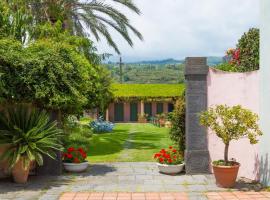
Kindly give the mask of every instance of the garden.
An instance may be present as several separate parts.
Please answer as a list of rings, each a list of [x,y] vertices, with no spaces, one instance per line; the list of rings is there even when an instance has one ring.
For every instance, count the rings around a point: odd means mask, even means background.
[[[114,170],[118,173],[120,169],[127,173],[135,173],[137,168],[148,172],[136,175],[143,176],[143,184],[148,183],[149,187],[156,184],[144,178],[155,177],[172,181],[178,181],[179,174],[188,179],[184,174],[185,168],[185,156],[186,145],[193,142],[186,139],[186,100],[184,92],[185,85],[181,84],[169,85],[135,85],[132,91],[129,84],[114,84],[109,71],[102,66],[102,61],[109,55],[105,54],[100,55],[97,50],[93,41],[88,38],[83,25],[88,26],[97,40],[101,34],[118,54],[120,52],[104,24],[108,24],[121,34],[130,46],[134,45],[129,35],[130,30],[141,40],[143,36],[131,25],[126,17],[116,9],[102,2],[93,1],[82,4],[75,4],[73,8],[64,1],[59,1],[56,6],[50,0],[46,4],[17,0],[7,3],[1,0],[0,5],[0,143],[0,170],[4,177],[12,178],[15,183],[27,184],[30,174],[38,175],[39,168],[44,167],[51,170],[60,166],[61,170],[68,177],[72,175],[77,178],[81,176],[97,176],[101,178],[110,172],[116,177],[117,181],[121,182],[121,174],[114,175]],[[254,112],[239,105],[232,106],[222,105],[216,105],[196,114],[194,124],[199,123],[201,128],[209,128],[224,144],[224,157],[211,163],[217,186],[224,188],[232,188],[236,185],[236,181],[240,164],[237,160],[230,159],[229,148],[232,143],[244,138],[251,144],[257,144],[263,134],[258,126],[259,117]],[[162,93],[161,97],[167,98],[171,93],[180,93],[173,99],[174,109],[169,113],[160,113],[155,116],[149,116],[143,111],[138,117],[138,123],[113,123],[104,119],[106,111],[117,96],[125,96],[128,92],[132,97],[141,92],[148,97],[152,97],[151,86],[156,88],[155,93]],[[214,67],[221,70],[232,72],[245,72],[259,69],[259,29],[250,29],[239,41],[235,49],[230,49],[226,54],[224,63]],[[138,15],[140,11],[131,1],[114,1],[125,6]],[[93,14],[92,10],[111,16],[113,22],[106,20],[100,16]],[[83,113],[90,110],[97,110],[96,120]],[[120,94],[114,93],[116,88],[122,88],[124,92]],[[118,169],[114,169],[111,163],[118,163]],[[128,177],[137,184],[137,177]],[[121,163],[127,163],[123,170]],[[185,181],[181,186],[188,187]],[[130,163],[137,167],[132,168]],[[209,180],[203,180],[203,184]]]

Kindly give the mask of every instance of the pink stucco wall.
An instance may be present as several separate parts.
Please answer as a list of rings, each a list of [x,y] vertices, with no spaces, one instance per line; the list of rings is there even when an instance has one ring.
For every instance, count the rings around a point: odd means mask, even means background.
[[[259,113],[259,72],[255,71],[247,73],[233,73],[225,72],[217,70],[210,68],[207,80],[208,94],[208,107],[220,104],[225,104],[231,106],[240,104],[244,107],[249,109],[256,113]],[[250,145],[247,139],[242,139],[239,141],[233,141],[230,146],[229,153],[229,158],[234,158],[241,163],[241,167],[238,175],[255,180],[257,179],[259,167],[258,164],[258,145]],[[214,134],[213,135],[209,129],[208,134],[208,143],[210,154],[211,160],[217,160],[223,158],[224,146],[220,139]]]

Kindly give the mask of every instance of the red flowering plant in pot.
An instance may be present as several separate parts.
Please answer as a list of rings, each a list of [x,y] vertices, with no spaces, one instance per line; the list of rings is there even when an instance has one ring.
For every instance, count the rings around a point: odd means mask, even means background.
[[[161,149],[158,153],[154,154],[154,158],[157,162],[157,166],[158,166],[160,172],[166,174],[175,174],[179,173],[183,170],[184,166],[184,162],[182,153],[170,146],[168,149]]]
[[[66,171],[73,172],[81,172],[86,170],[88,166],[88,162],[86,159],[87,155],[86,151],[82,148],[78,148],[70,147],[63,153],[63,164]]]

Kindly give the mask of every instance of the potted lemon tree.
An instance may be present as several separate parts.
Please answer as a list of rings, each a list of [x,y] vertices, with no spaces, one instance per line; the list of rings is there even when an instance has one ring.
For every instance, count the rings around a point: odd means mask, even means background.
[[[200,114],[200,124],[209,128],[221,139],[224,144],[224,158],[220,160],[212,162],[213,171],[216,179],[217,185],[222,187],[229,188],[234,186],[236,181],[237,176],[240,165],[240,163],[228,159],[229,149],[230,144],[232,140],[238,140],[242,138],[248,138],[251,144],[255,144],[258,142],[257,137],[263,135],[259,128],[258,121],[259,120],[258,115],[247,109],[245,109],[238,105],[230,107],[226,105],[218,105]]]

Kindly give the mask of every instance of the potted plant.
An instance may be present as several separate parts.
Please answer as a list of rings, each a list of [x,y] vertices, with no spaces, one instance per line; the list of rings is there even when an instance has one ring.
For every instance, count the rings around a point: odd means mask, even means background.
[[[223,141],[224,145],[224,156],[223,160],[214,161],[212,162],[213,170],[216,179],[217,185],[227,188],[233,187],[235,184],[238,172],[240,165],[238,162],[234,161],[228,159],[229,145],[232,140],[238,140],[242,138],[248,138],[251,144],[255,144],[258,142],[257,137],[263,135],[259,128],[258,121],[258,115],[247,109],[242,108],[240,105],[229,107],[226,105],[217,105],[217,106],[206,111],[200,114],[200,124],[209,128]]]
[[[175,174],[179,173],[183,170],[184,166],[183,157],[181,153],[177,150],[171,146],[166,150],[167,149],[163,149],[159,152],[155,154],[154,153],[154,158],[157,162],[157,166],[158,166],[160,172],[166,174]]]
[[[87,154],[84,150],[83,148],[79,148],[75,149],[74,147],[70,147],[64,152],[63,157],[63,165],[66,171],[71,172],[82,172],[86,170],[88,166],[89,165],[87,159],[86,161]]]
[[[142,113],[143,114],[138,114],[138,122],[141,123],[147,123],[147,120],[148,114]]]
[[[166,114],[163,113],[159,115],[159,123],[161,127],[164,127],[165,126],[166,118]]]
[[[39,110],[35,108],[24,105],[14,105],[11,107],[9,107],[2,111],[0,115],[0,145],[4,144],[8,145],[1,157],[2,160],[6,160],[8,162],[8,166],[11,171],[13,178],[16,183],[23,183],[27,182],[28,177],[30,168],[35,161],[39,165],[43,165],[43,155],[46,155],[52,158],[55,158],[55,150],[61,150],[62,148],[60,137],[62,136],[62,131],[57,128],[57,123],[50,121],[49,115],[44,111]]]

